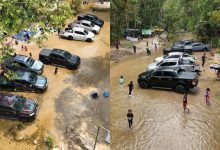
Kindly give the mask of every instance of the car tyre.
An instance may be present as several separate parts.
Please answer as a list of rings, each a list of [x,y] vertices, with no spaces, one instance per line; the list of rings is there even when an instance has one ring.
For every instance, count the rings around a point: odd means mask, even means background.
[[[144,89],[145,89],[149,88],[149,84],[145,81],[141,81],[139,84],[140,87]]]
[[[72,36],[68,36],[69,41],[70,40],[73,40],[73,37]]]
[[[97,32],[95,30],[91,31],[95,34],[97,34]]]
[[[86,42],[92,42],[92,40],[93,39],[90,38],[86,39]]]
[[[208,49],[206,48],[201,49],[204,51],[208,51]]]
[[[177,93],[185,93],[187,91],[185,87],[182,85],[176,85],[175,90]]]

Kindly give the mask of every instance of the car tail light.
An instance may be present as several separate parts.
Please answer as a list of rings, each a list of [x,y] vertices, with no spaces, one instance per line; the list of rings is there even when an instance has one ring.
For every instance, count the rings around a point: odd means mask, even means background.
[[[196,85],[196,80],[192,80],[192,85]]]

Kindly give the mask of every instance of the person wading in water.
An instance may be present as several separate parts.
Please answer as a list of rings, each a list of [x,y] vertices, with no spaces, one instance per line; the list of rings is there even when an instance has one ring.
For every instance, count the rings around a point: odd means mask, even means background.
[[[133,81],[130,81],[129,85],[128,83],[129,91],[129,95],[130,97],[133,90],[134,86]]]
[[[183,99],[183,108],[185,113],[186,108],[187,109],[189,113],[189,109],[187,107],[187,93],[185,93]]]
[[[127,115],[129,127],[130,129],[132,127],[133,121],[134,116],[131,109],[129,109]]]

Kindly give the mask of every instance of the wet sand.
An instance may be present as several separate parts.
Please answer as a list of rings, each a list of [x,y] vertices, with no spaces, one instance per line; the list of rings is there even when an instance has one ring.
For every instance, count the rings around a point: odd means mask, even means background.
[[[198,88],[191,90],[188,96],[188,107],[191,111],[188,113],[183,111],[182,102],[183,95],[175,93],[176,92],[170,90],[150,89],[139,89],[137,82],[137,76],[146,70],[148,64],[152,63],[154,59],[162,54],[162,49],[158,52],[152,54],[152,58],[143,54],[139,54],[113,62],[111,65],[110,80],[111,90],[110,115],[111,137],[112,141],[111,145],[111,149],[116,150],[162,150],[166,149],[171,150],[193,150],[197,149],[204,150],[211,149],[215,150],[220,149],[220,108],[219,110],[220,104],[219,100],[220,98],[219,85],[220,81],[216,81],[216,77],[214,70],[210,70],[208,67],[212,60],[208,60],[203,72],[199,78]],[[128,109],[132,109],[134,114],[134,123],[132,129],[128,129],[128,124],[126,116]],[[211,90],[211,106],[206,106],[204,98],[205,90],[208,86]],[[132,97],[128,97],[128,90],[127,85],[130,81],[134,81],[134,92]],[[118,79],[122,74],[125,78],[126,83],[123,88],[119,88]],[[193,54],[198,58],[197,63],[201,65],[201,57],[204,52],[197,52]]]
[[[56,32],[48,37],[48,41],[46,43],[46,48],[59,48],[67,50],[72,53],[81,56],[81,64],[80,69],[73,71],[63,68],[59,68],[57,75],[54,75],[55,66],[45,65],[45,69],[43,75],[48,78],[49,85],[48,89],[44,94],[26,93],[16,93],[36,100],[40,105],[40,109],[35,121],[31,123],[24,123],[17,121],[13,121],[4,119],[0,119],[0,145],[5,145],[4,147],[0,147],[1,150],[10,150],[15,149],[19,150],[46,149],[43,142],[45,136],[50,135],[55,139],[55,144],[59,147],[63,147],[66,149],[76,149],[89,148],[93,146],[97,129],[94,122],[101,122],[101,124],[107,128],[109,128],[108,120],[109,106],[109,99],[101,98],[96,101],[91,100],[89,97],[90,92],[96,90],[101,94],[103,90],[109,88],[109,49],[110,37],[109,35],[110,31],[109,12],[95,12],[96,15],[105,20],[105,23],[103,27],[93,43],[90,43],[78,41],[71,41],[59,38]],[[27,55],[31,52],[34,59],[38,59],[38,56],[41,49],[32,44],[28,46],[28,51],[22,51],[19,47],[16,53]],[[79,133],[79,137],[85,139],[80,142],[74,138],[69,137],[70,133],[65,135],[66,126],[73,128]],[[100,140],[99,139],[97,147],[102,147],[102,149],[109,149],[105,143]],[[25,139],[18,142],[14,140],[14,137],[25,137]],[[37,140],[38,145],[33,144],[33,140]],[[15,130],[15,133],[10,133],[11,128]],[[20,128],[15,128],[17,124]],[[86,145],[85,141],[90,143]],[[70,145],[74,145],[71,148]]]

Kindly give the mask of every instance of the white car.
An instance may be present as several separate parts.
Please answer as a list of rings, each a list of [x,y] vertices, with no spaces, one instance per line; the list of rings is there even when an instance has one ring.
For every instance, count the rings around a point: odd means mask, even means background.
[[[93,23],[89,21],[83,20],[77,20],[69,24],[69,27],[80,27],[92,32],[95,34],[98,34],[100,31],[100,27],[97,25],[96,25]]]
[[[90,42],[94,41],[95,35],[95,34],[82,28],[78,27],[73,27],[75,28],[66,28],[65,31],[61,31],[59,35],[60,36],[66,38],[70,40],[77,40]]]
[[[148,70],[155,70],[162,67],[174,68],[179,67],[184,71],[197,72],[199,73],[201,70],[199,66],[199,65],[194,64],[188,60],[184,60],[180,58],[170,58],[168,59],[164,59],[164,60],[160,62],[156,62],[149,65],[148,66]]]
[[[172,53],[168,53],[168,54],[161,57],[158,57],[153,61],[157,63],[158,62],[160,62],[164,60],[164,59],[177,58],[182,58],[184,60],[188,60],[193,63],[195,62],[196,58],[191,55],[187,54],[189,53],[177,52],[170,52]]]

